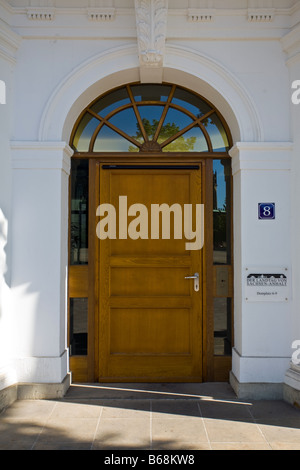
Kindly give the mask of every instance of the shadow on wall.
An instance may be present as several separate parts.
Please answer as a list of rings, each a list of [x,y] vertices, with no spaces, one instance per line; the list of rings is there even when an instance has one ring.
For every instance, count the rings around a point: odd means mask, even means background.
[[[10,284],[10,274],[8,268],[9,264],[8,260],[9,256],[7,248],[8,224],[8,221],[1,208],[0,211],[0,320],[3,314],[2,309],[3,311],[3,305],[4,295],[3,291],[5,287],[5,283],[8,287]]]

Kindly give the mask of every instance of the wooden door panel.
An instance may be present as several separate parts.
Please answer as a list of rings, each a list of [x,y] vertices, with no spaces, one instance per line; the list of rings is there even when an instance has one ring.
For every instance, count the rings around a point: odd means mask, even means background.
[[[170,170],[172,175],[172,181],[169,175],[150,170],[141,177],[141,170],[125,170],[122,172],[115,170],[110,180],[110,191],[111,203],[116,207],[118,214],[120,209],[119,202],[119,196],[123,195],[127,197],[127,207],[137,203],[142,204],[147,207],[149,216],[148,221],[148,239],[141,239],[133,240],[128,237],[124,240],[120,239],[115,240],[111,247],[111,255],[126,254],[152,255],[170,255],[183,254],[185,241],[182,239],[173,239],[173,226],[170,222],[170,236],[173,240],[171,244],[169,239],[163,239],[160,231],[158,240],[151,238],[151,204],[160,204],[164,203],[171,206],[175,202],[182,205],[190,198],[189,175],[185,174],[178,175],[175,171]],[[119,220],[117,217],[117,233],[119,233]],[[128,217],[128,225],[130,222],[130,217]]]
[[[155,267],[131,267],[127,268],[111,268],[110,273],[110,292],[112,296],[136,296],[140,297],[149,296],[173,296],[190,295],[190,287],[189,283],[183,281],[184,277],[189,275],[189,269],[182,267],[163,267],[159,268]]]
[[[199,372],[191,366],[191,361],[187,360],[189,356],[170,355],[167,361],[162,361],[161,356],[145,355],[126,356],[126,361],[122,361],[122,374],[120,377],[120,361],[118,355],[112,355],[110,361],[109,368],[103,367],[103,373],[107,371],[110,375],[109,377],[105,376],[100,378],[100,382],[201,382],[201,376],[199,376]]]
[[[190,313],[189,309],[167,308],[148,308],[122,309],[110,309],[110,329],[111,333],[110,342],[110,354],[153,355],[175,355],[190,354],[190,338],[191,332],[190,317]]]
[[[99,163],[98,168],[100,193],[96,195],[96,205],[104,203],[112,204],[116,209],[116,239],[98,240],[96,252],[100,254],[96,263],[99,292],[99,340],[97,364],[99,381],[202,381],[202,250],[186,250],[186,238],[178,239],[171,213],[169,238],[162,239],[163,233],[161,229],[158,239],[151,239],[151,204],[178,204],[183,208],[185,204],[201,204],[202,193],[201,178],[201,164],[198,170],[167,170],[163,169],[147,170],[140,169],[112,170],[103,170]],[[148,209],[148,238],[132,240],[121,228],[119,215],[121,210],[122,217],[126,216],[127,228],[133,219],[127,212],[130,206],[137,203],[141,204]],[[184,278],[196,272],[200,274],[200,289],[195,293],[193,281]],[[119,207],[120,197],[126,196],[126,207],[123,199]],[[181,221],[184,230],[183,210]],[[176,218],[177,225],[181,219]]]

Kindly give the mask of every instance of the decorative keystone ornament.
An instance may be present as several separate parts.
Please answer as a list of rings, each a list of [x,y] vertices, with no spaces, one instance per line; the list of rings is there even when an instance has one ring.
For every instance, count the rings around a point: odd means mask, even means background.
[[[158,83],[162,83],[162,71],[165,51],[166,31],[168,4],[168,0],[135,0],[135,7],[137,31],[137,38],[139,55],[141,82],[146,83],[154,82]]]

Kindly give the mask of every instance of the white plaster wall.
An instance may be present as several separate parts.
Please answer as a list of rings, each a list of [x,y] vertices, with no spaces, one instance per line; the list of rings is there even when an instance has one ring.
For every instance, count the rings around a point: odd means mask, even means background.
[[[300,254],[299,243],[300,223],[298,214],[299,210],[300,190],[299,180],[300,178],[300,134],[299,130],[300,120],[300,103],[294,103],[290,99],[291,115],[291,132],[293,143],[291,190],[291,246],[292,258],[293,280],[292,327],[293,328],[292,339],[299,344],[300,336],[300,293],[299,289],[300,281]],[[300,80],[300,44],[299,40],[300,34],[299,23],[282,41],[283,47],[286,53],[287,65],[290,75],[290,84],[292,85],[295,80]],[[292,370],[289,370],[286,376],[286,383],[300,391],[299,370],[299,362],[290,365]],[[296,90],[291,88],[291,95]],[[296,352],[296,350],[291,348],[291,352]]]
[[[182,48],[182,54],[177,54],[176,68],[183,71],[185,66],[185,51],[195,52],[204,58],[208,58],[229,74],[248,94],[248,98],[261,119],[260,140],[279,141],[289,140],[289,81],[288,73],[279,39],[287,32],[290,25],[290,15],[278,15],[272,23],[255,24],[247,21],[246,6],[228,0],[222,9],[221,4],[214,2],[216,10],[216,17],[212,23],[192,23],[187,20],[188,1],[180,7],[172,3],[169,8],[165,66],[170,67],[168,58],[171,54],[171,50]],[[19,51],[17,64],[18,92],[22,99],[22,107],[16,102],[15,114],[16,120],[14,140],[36,139],[41,118],[49,100],[67,78],[71,84],[71,74],[76,75],[80,67],[88,74],[85,68],[88,62],[96,62],[101,55],[113,55],[118,47],[136,47],[136,29],[133,2],[122,2],[122,6],[113,2],[117,9],[115,20],[110,22],[94,22],[88,21],[84,8],[69,14],[57,12],[54,20],[50,22],[29,21],[21,10],[16,10],[12,20],[13,29],[23,36],[23,41]],[[115,56],[115,65],[119,65],[119,70],[138,66],[137,51],[127,55],[128,65],[123,64],[121,56]],[[112,68],[106,59],[100,69],[95,70],[94,83],[108,75],[117,72],[118,68]],[[197,76],[206,80],[204,64],[198,63],[191,72]],[[78,96],[91,85],[82,73],[83,87],[78,83]],[[26,109],[31,108],[32,120],[26,119]],[[248,129],[248,136],[242,136],[243,140],[250,140],[251,129]],[[282,1],[282,7],[286,9],[291,5]],[[61,3],[59,9],[67,6]],[[246,117],[238,116],[241,121]],[[62,137],[55,136],[56,141]],[[218,89],[221,95],[224,90]]]
[[[39,161],[49,142],[68,141],[71,129],[79,113],[93,98],[117,85],[138,79],[139,75],[134,14],[132,10],[108,25],[98,24],[92,25],[78,15],[57,16],[54,22],[45,26],[39,23],[29,24],[22,12],[13,15],[13,29],[24,37],[17,55],[13,129],[9,139],[24,144],[17,146],[16,161],[21,154],[29,162],[31,152]],[[164,80],[176,82],[203,94],[219,108],[231,126],[235,142],[287,142],[291,139],[289,75],[279,39],[287,32],[288,16],[275,25],[263,27],[258,24],[251,26],[237,14],[234,19],[218,18],[218,25],[191,25],[184,16],[177,16],[170,20],[166,47]],[[23,381],[47,380],[40,363],[34,365],[33,358],[49,357],[48,378],[55,381],[63,375],[65,358],[59,361],[65,350],[65,314],[64,295],[66,243],[66,178],[62,167],[53,167],[49,153],[46,165],[24,167],[17,164],[14,170],[14,217],[12,277],[15,303],[14,308],[17,336],[15,350],[17,366]],[[291,309],[291,300],[287,304],[247,305],[243,298],[243,268],[247,265],[291,265],[290,245],[286,242],[291,231],[290,194],[290,175],[288,167],[273,166],[269,151],[255,149],[248,154],[239,151],[239,159],[244,158],[248,165],[235,170],[234,204],[236,233],[235,248],[236,275],[235,322],[236,351],[234,366],[237,378],[242,381],[282,381],[289,358],[294,318]],[[278,216],[272,224],[267,226],[257,221],[257,203],[265,199],[275,199]],[[41,141],[42,146],[31,146],[23,141]],[[281,158],[284,162],[289,160],[287,150]],[[52,365],[59,363],[61,370]]]
[[[12,267],[12,288],[15,329],[14,333],[16,341],[14,352],[14,362],[19,380],[26,381],[61,383],[68,371],[66,359],[67,355],[66,313],[67,275],[68,191],[68,180],[71,151],[64,143],[49,142],[44,143],[24,141],[26,142],[12,142],[12,162],[14,175],[13,206],[13,225],[12,244],[13,248]]]
[[[285,141],[290,139],[290,126],[289,107],[290,97],[289,74],[285,62],[285,58],[280,41],[262,40],[243,40],[198,41],[180,41],[180,45],[196,50],[215,61],[232,75],[235,81],[240,84],[247,92],[261,120],[261,126],[262,140],[269,141]]]
[[[59,172],[49,170],[35,169],[30,170],[14,169],[14,220],[13,243],[14,248],[12,269],[13,273],[13,287],[15,319],[18,326],[17,331],[16,357],[21,356],[42,356],[59,355],[61,350],[59,342],[58,328],[60,324],[57,319],[60,314],[61,308],[57,293],[60,289],[60,258],[61,254],[59,217],[61,202],[61,184]]]
[[[16,69],[16,98],[14,112],[15,120],[13,140],[38,140],[38,136],[41,118],[48,101],[54,91],[64,80],[68,76],[81,64],[91,57],[97,54],[102,50],[109,50],[116,46],[121,45],[121,41],[106,41],[102,43],[95,41],[65,40],[52,39],[38,40],[28,40],[23,41],[18,53],[18,59]],[[28,111],[30,108],[30,119],[28,119]]]
[[[260,171],[254,170],[243,176],[243,193],[242,197],[243,205],[242,213],[243,221],[243,236],[242,257],[244,267],[261,266],[287,267],[289,280],[291,282],[291,253],[289,240],[290,236],[290,171],[266,170]],[[246,356],[257,356],[290,357],[290,340],[292,335],[291,296],[288,303],[276,302],[264,302],[244,303],[243,308],[242,354]],[[257,212],[258,202],[274,201],[276,205],[276,219],[272,221],[258,220]],[[245,301],[245,294],[242,300]]]
[[[14,68],[13,50],[15,46],[8,47],[5,42],[9,40],[9,31],[4,24],[0,21],[0,44],[1,48],[0,61],[0,79],[5,83],[5,96],[1,95],[0,114],[0,390],[16,382],[16,375],[12,366],[11,360],[15,344],[14,339],[14,328],[11,304],[10,285],[11,287],[11,263],[12,245],[11,241],[12,227],[11,223],[12,201],[12,174],[11,163],[10,140],[12,128],[12,112],[14,95],[13,92]]]
[[[25,40],[20,47],[16,70],[17,82],[16,80],[17,97],[14,110],[15,122],[13,140],[34,140],[38,138],[41,121],[45,108],[55,93],[66,79],[71,83],[88,63],[95,64],[95,74],[91,83],[88,71],[78,79],[78,98],[88,87],[120,69],[121,65],[127,70],[138,66],[137,54],[134,41],[127,41],[128,46],[127,63],[124,62],[126,46],[121,40],[100,42],[96,41],[62,40]],[[251,103],[261,122],[259,139],[270,141],[288,141],[290,136],[289,99],[290,93],[288,72],[279,41],[265,41],[225,42],[221,41],[192,43],[186,42],[180,44],[168,43],[165,62],[167,68],[175,68],[187,72],[185,52],[198,56],[199,64],[195,64],[189,72],[208,83],[209,75],[200,60],[210,60],[231,77],[233,82],[245,90]],[[113,65],[108,61],[119,49],[125,51],[116,58]],[[248,141],[252,131],[249,124],[244,140]],[[164,79],[170,80],[175,75],[165,72]],[[197,87],[205,94],[207,85]],[[241,127],[246,116],[239,116]],[[99,92],[106,92],[99,82]],[[31,119],[27,118],[28,109],[31,109]],[[222,95],[223,89],[216,89]],[[217,96],[214,104],[218,107]],[[107,59],[99,59],[105,55]],[[176,60],[174,53],[177,49]],[[220,86],[219,82],[214,86]],[[229,103],[234,107],[235,103]]]
[[[2,136],[0,140],[1,169],[0,174],[0,391],[1,389],[1,382],[2,376],[9,366],[14,345],[13,336],[13,331],[10,289],[11,267],[10,263],[11,259],[11,199],[12,191],[11,187],[12,179],[9,140],[4,138],[5,132],[9,135],[10,128],[9,127],[10,117],[9,104],[0,104],[0,125]],[[10,85],[7,88],[7,103],[11,100]],[[3,73],[2,78],[9,79],[9,73]],[[11,380],[6,377],[4,381],[7,385],[7,379],[10,385]],[[4,65],[0,59],[0,67]]]
[[[292,135],[294,146],[292,170],[292,186],[291,209],[292,213],[291,222],[292,257],[293,261],[293,313],[293,340],[300,340],[300,269],[300,248],[299,243],[300,225],[299,212],[300,190],[300,119],[300,104],[291,104],[292,124]],[[300,80],[300,59],[298,62],[291,76],[293,82],[294,79]]]
[[[291,353],[291,340],[293,332],[293,319],[292,310],[293,294],[291,286],[292,278],[291,245],[290,241],[291,229],[291,215],[290,202],[292,146],[287,143],[281,143],[239,143],[231,152],[233,159],[233,180],[236,205],[235,210],[234,236],[235,242],[234,248],[235,266],[234,284],[235,288],[235,345],[233,359],[233,371],[239,382],[283,382],[284,373],[289,364]],[[279,302],[247,300],[245,290],[246,276],[253,268],[262,272],[268,268],[287,269],[290,290],[287,301]],[[276,202],[276,220],[258,220],[258,202]]]

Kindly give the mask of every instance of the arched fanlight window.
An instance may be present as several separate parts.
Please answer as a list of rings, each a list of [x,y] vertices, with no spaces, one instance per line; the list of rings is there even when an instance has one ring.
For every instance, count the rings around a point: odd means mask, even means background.
[[[161,85],[151,84],[132,84],[115,90],[99,98],[90,104],[81,114],[74,128],[71,139],[71,145],[76,153],[129,152],[191,152],[214,153],[227,153],[230,147],[231,138],[225,122],[219,112],[209,103],[201,97],[179,86],[165,84]]]

